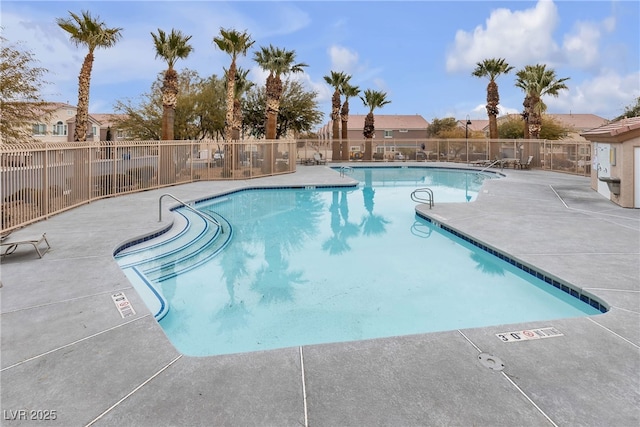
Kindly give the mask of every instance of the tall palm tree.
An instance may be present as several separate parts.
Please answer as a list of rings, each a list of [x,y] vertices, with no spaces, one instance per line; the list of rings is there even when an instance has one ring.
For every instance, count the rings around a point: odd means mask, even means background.
[[[487,88],[487,103],[486,108],[489,120],[489,135],[490,139],[498,139],[497,116],[499,113],[498,107],[499,103],[499,97],[498,86],[495,80],[499,75],[509,73],[514,67],[507,64],[503,58],[486,59],[482,62],[477,63],[476,67],[472,73],[473,76],[481,78],[488,77],[489,81]]]
[[[270,45],[267,47],[261,47],[259,51],[255,52],[254,59],[259,66],[264,70],[269,72],[266,83],[266,123],[265,127],[266,139],[276,139],[277,119],[283,87],[281,76],[291,73],[295,73],[302,72],[304,67],[309,66],[304,63],[295,63],[295,51],[290,51]]]
[[[156,53],[154,57],[163,59],[167,64],[167,69],[164,73],[162,92],[163,113],[162,118],[162,140],[174,140],[175,110],[178,92],[178,74],[174,67],[178,59],[186,59],[193,49],[189,42],[192,36],[184,35],[181,31],[173,29],[169,34],[159,28],[157,34],[151,32]]]
[[[255,84],[246,78],[250,70],[245,70],[240,67],[238,67],[236,71],[234,93],[233,118],[231,123],[232,135],[232,140],[239,140],[243,120],[242,101],[241,101],[243,94],[247,92]],[[224,69],[225,73],[225,89],[227,89],[228,81],[227,79],[228,75],[228,70]]]
[[[236,62],[239,55],[245,56],[247,52],[255,42],[251,40],[251,36],[245,31],[241,32],[233,29],[228,29],[220,28],[220,36],[214,37],[213,41],[220,50],[230,55],[231,61],[227,74],[227,85],[225,127],[225,140],[230,141],[233,139],[233,135],[232,126],[234,114],[235,92],[235,88],[237,67]]]
[[[380,108],[390,103],[391,101],[386,99],[387,93],[368,89],[364,91],[364,97],[360,96],[360,97],[363,102],[364,106],[369,108],[369,112],[365,118],[363,131],[363,135],[366,139],[365,144],[365,149],[364,160],[372,161],[372,139],[375,133],[374,118],[373,112],[376,108]]]
[[[350,152],[348,142],[348,128],[349,106],[349,98],[354,97],[359,95],[360,91],[359,87],[350,85],[348,82],[344,82],[341,87],[341,92],[345,99],[340,112],[340,116],[342,124],[342,137],[343,143],[346,147],[342,153],[342,160],[349,160],[349,156]]]
[[[340,158],[340,141],[339,137],[340,129],[340,111],[341,105],[340,92],[343,85],[347,83],[351,77],[343,72],[339,72],[331,71],[329,76],[324,76],[324,80],[335,89],[332,98],[332,110],[331,114],[332,126],[332,159],[336,160]]]
[[[530,138],[534,139],[538,139],[540,134],[542,119],[542,115],[546,110],[547,106],[542,100],[543,96],[549,95],[557,97],[560,90],[569,89],[565,83],[570,78],[558,78],[553,69],[547,69],[545,64],[537,64],[535,65],[527,65],[516,73],[517,79],[515,85],[520,88],[525,92],[525,100],[523,104],[525,109],[523,114]]]
[[[107,28],[105,23],[100,21],[99,17],[92,17],[89,11],[82,11],[80,15],[69,12],[71,18],[66,19],[60,18],[56,19],[57,25],[69,34],[71,42],[78,46],[87,46],[88,52],[84,59],[79,76],[77,114],[76,116],[74,138],[75,141],[86,141],[88,122],[88,113],[91,73],[94,60],[94,51],[98,48],[109,48],[115,45],[121,36],[122,28]]]

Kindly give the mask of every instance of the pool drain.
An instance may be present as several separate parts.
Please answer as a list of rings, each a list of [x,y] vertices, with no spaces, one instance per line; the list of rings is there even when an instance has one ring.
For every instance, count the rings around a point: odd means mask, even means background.
[[[497,371],[501,371],[504,369],[504,365],[503,361],[499,358],[490,354],[486,353],[482,353],[478,355],[478,359],[483,366],[492,370]]]

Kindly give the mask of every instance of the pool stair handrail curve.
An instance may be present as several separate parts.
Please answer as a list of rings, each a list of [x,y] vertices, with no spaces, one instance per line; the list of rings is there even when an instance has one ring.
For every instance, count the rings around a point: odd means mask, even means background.
[[[204,219],[210,221],[218,227],[219,227],[220,231],[224,234],[224,230],[220,222],[208,214],[205,213],[193,208],[191,205],[179,199],[173,195],[169,193],[164,193],[166,194],[161,195],[159,199],[159,222],[163,221],[162,220],[162,199],[165,197],[169,197],[176,201],[189,210],[198,215]]]
[[[419,188],[414,190],[411,194],[411,199],[416,202],[420,203],[424,203],[428,204],[430,209],[434,206],[434,198],[433,191],[427,187],[423,188]]]
[[[341,178],[342,177],[346,177],[344,176],[349,175],[353,174],[354,169],[350,166],[341,166],[339,169]]]
[[[480,170],[480,173],[483,172],[492,167],[498,163],[501,163],[501,170],[503,165],[503,164],[501,159],[496,159],[488,165],[484,167],[484,168]]]

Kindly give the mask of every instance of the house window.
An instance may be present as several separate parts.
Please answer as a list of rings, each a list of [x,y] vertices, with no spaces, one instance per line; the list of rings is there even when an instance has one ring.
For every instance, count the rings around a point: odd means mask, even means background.
[[[402,133],[408,133],[408,129],[400,129],[399,132]]]
[[[385,130],[384,133],[384,138],[392,138],[393,136],[393,131],[391,130]]]
[[[63,121],[58,121],[53,127],[53,135],[62,136],[68,135],[67,134],[67,125],[62,122]]]
[[[33,135],[46,135],[46,125],[44,124],[34,124],[33,127]]]

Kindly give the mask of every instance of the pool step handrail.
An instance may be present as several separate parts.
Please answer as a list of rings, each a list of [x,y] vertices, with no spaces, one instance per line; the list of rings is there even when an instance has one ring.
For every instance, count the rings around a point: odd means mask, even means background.
[[[484,167],[484,168],[479,171],[480,173],[483,172],[497,164],[497,163],[501,162],[501,159],[496,159],[488,165]],[[502,162],[501,165],[502,167]]]
[[[339,170],[340,170],[340,176],[343,177],[348,174],[351,175],[353,172],[353,168],[350,166],[341,166]]]
[[[433,191],[427,187],[423,188],[419,188],[414,190],[411,194],[411,199],[416,202],[420,203],[424,203],[428,204],[430,209],[434,206],[434,198]]]
[[[193,208],[192,206],[181,200],[169,193],[164,193],[166,194],[161,195],[159,199],[159,222],[162,221],[162,199],[165,197],[169,197],[176,201],[186,208],[202,218],[211,222],[215,225],[220,229],[221,233],[224,233],[224,230],[220,222],[208,214],[205,213]]]

